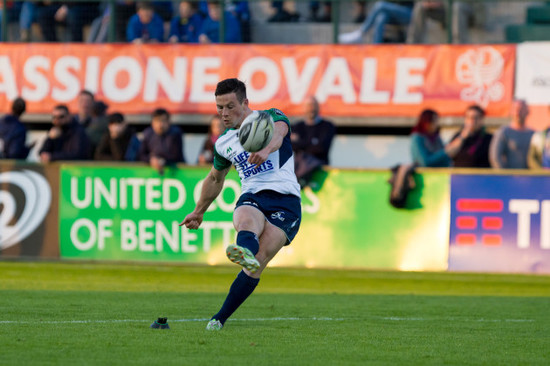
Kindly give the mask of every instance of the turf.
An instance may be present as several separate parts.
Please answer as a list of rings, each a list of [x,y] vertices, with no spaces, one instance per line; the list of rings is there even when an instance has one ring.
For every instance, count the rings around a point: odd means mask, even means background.
[[[232,317],[221,332],[205,332],[206,319],[218,310],[229,286],[238,271],[237,267],[71,263],[0,262],[0,365],[7,365],[253,365],[548,365],[550,361],[550,276],[538,276],[324,270],[270,268],[264,275],[256,292]],[[158,316],[167,316],[171,330],[152,330],[149,326]]]

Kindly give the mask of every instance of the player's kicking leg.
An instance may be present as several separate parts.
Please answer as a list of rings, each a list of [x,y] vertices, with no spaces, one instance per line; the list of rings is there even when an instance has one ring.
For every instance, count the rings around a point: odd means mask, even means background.
[[[231,286],[225,301],[218,313],[214,315],[207,325],[206,330],[221,330],[225,322],[242,303],[251,295],[258,283],[261,274],[269,262],[279,251],[283,247],[287,240],[283,231],[265,220],[262,213],[260,213],[263,223],[263,230],[258,243],[258,250],[255,259],[259,265],[252,271],[244,266],[243,269],[238,275]],[[252,208],[246,207],[249,209],[256,210]]]

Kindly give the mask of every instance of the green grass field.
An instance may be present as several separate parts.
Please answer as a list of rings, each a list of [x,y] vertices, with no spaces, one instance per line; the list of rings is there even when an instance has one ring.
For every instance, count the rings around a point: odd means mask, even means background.
[[[0,262],[0,365],[357,365],[550,365],[550,276],[538,276],[386,272],[271,268],[266,271],[256,291],[228,322],[222,332],[208,332],[204,329],[208,318],[218,310],[231,283],[239,269],[235,266],[223,267],[119,264]],[[148,325],[159,316],[167,316],[171,330],[151,330]]]

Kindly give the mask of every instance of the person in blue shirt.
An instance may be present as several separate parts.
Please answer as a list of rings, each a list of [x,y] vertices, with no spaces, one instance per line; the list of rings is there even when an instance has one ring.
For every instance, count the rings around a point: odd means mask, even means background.
[[[220,43],[220,32],[221,6],[217,1],[208,1],[208,13],[209,17],[204,21],[199,37],[199,42],[204,44],[213,43]],[[242,43],[241,27],[237,18],[229,11],[225,11],[224,15],[225,17],[225,36],[224,43]]]
[[[136,5],[136,14],[130,18],[127,27],[127,41],[135,43],[155,43],[164,41],[164,26],[162,18],[154,12],[152,4],[144,2],[141,2]]]
[[[462,145],[463,139],[456,139],[445,146],[440,136],[439,117],[438,113],[431,109],[427,109],[422,111],[415,126],[413,127],[411,135],[411,151],[413,164],[422,167],[452,167],[452,159],[458,152]]]
[[[20,120],[20,116],[26,111],[26,102],[21,98],[16,98],[13,102],[11,107],[12,113],[7,115],[0,119],[0,158],[7,159],[26,159],[30,149],[25,145],[27,133],[27,130],[24,124]]]
[[[201,31],[202,26],[205,16],[198,11],[198,3],[190,1],[182,1],[179,5],[179,15],[173,18],[170,26],[169,41],[173,43],[181,42],[184,43],[198,43],[199,32]]]

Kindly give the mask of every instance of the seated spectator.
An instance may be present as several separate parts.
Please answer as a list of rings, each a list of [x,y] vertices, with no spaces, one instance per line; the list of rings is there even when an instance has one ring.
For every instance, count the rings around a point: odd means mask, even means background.
[[[334,124],[330,121],[322,118],[319,114],[320,109],[317,99],[311,96],[306,99],[304,106],[304,119],[294,124],[291,129],[291,139],[295,156],[295,172],[299,182],[302,187],[308,185],[314,173],[325,165],[329,165],[329,155],[330,149],[336,130]]]
[[[32,24],[36,22],[36,5],[35,1],[23,1],[21,7],[19,18],[20,40],[22,42],[31,42],[31,28]]]
[[[220,29],[221,7],[219,1],[208,1],[208,13],[209,17],[203,22],[199,37],[199,42],[204,44],[215,43],[220,43]],[[236,17],[230,11],[225,11],[225,43],[239,43],[242,41],[240,24]]]
[[[94,94],[87,90],[81,90],[78,96],[77,103],[77,113],[73,117],[77,122],[85,128],[91,123],[92,119],[92,113],[95,100]]]
[[[450,143],[445,146],[440,136],[439,119],[439,115],[433,110],[427,109],[422,111],[415,126],[413,127],[411,135],[411,152],[413,165],[423,167],[448,167],[452,166],[452,158],[459,152],[463,139],[455,139]]]
[[[274,14],[268,19],[268,22],[296,22],[300,20],[300,14],[295,11],[295,6],[294,2],[278,1],[271,1],[272,10]]]
[[[124,161],[137,161],[140,146],[140,142],[136,135],[135,131],[130,127],[128,125],[121,113],[113,113],[108,116],[108,130],[103,135],[95,152],[95,160]]]
[[[199,32],[201,31],[203,20],[204,22],[204,17],[198,10],[199,3],[191,1],[181,1],[179,4],[179,15],[173,18],[171,22],[169,36],[169,41],[173,43],[181,42],[182,43],[198,43]]]
[[[529,149],[528,154],[528,167],[531,169],[550,169],[550,125],[546,129],[534,133],[531,140]]]
[[[339,35],[339,43],[346,44],[360,43],[363,37],[370,29],[374,28],[374,33],[372,39],[372,43],[377,44],[384,42],[384,32],[386,24],[408,25],[411,21],[413,2],[411,1],[377,1],[369,12],[365,20],[359,29],[352,32]]]
[[[37,2],[36,11],[36,17],[41,29],[44,40],[48,42],[57,42],[56,25],[67,25],[68,29],[69,41],[74,42],[83,42],[83,27],[93,21],[99,13],[99,7],[98,2],[86,2],[82,1],[72,2],[54,2],[45,1],[41,2]]]
[[[218,138],[225,130],[221,119],[218,115],[214,115],[211,120],[208,132],[207,137],[199,154],[198,159],[198,163],[201,165],[212,163],[214,158],[214,145]]]
[[[439,0],[417,0],[413,8],[412,17],[407,34],[407,43],[412,44],[418,44],[425,43],[425,39],[427,34],[426,27],[427,19],[430,18],[440,22],[443,27],[446,27],[446,9],[448,5],[447,1]],[[474,13],[471,4],[461,1],[453,1],[453,7],[452,12],[453,16],[452,23],[452,35],[453,43],[457,43],[461,44],[468,43],[469,39],[468,34],[468,29],[474,20]]]
[[[237,19],[239,21],[241,30],[241,38],[242,42],[247,43],[251,43],[251,14],[249,6],[249,1],[231,1],[230,3],[226,2],[227,11],[231,12]]]
[[[121,42],[126,41],[126,30],[129,20],[136,12],[136,7],[134,1],[118,0],[115,3],[115,10],[116,14],[115,23],[115,42]],[[86,42],[91,43],[105,43],[108,39],[108,32],[110,20],[110,15],[112,12],[112,5],[108,3],[100,16],[93,20],[88,37]]]
[[[357,0],[359,1],[354,1],[354,9],[355,7],[353,22],[356,23],[362,23],[365,21],[366,17],[366,1],[362,0]]]
[[[319,12],[321,5],[321,1],[309,1],[309,21],[318,22],[331,22],[332,17],[332,1],[323,1],[322,6],[323,10],[321,14]]]
[[[30,148],[26,146],[27,128],[20,120],[21,115],[26,111],[26,102],[21,98],[16,98],[13,102],[11,108],[11,114],[6,115],[0,119],[0,159],[26,159],[28,155]]]
[[[139,44],[146,43],[155,43],[164,41],[164,26],[162,18],[154,12],[152,4],[147,2],[140,2],[136,4],[136,13],[129,20],[127,27],[127,41]]]
[[[463,128],[452,137],[450,144],[457,139],[462,140],[460,149],[454,157],[453,160],[455,167],[490,168],[489,157],[489,148],[492,137],[493,136],[485,131],[484,122],[485,111],[480,107],[476,105],[472,105],[466,110]]]
[[[76,120],[72,118],[66,105],[58,105],[53,109],[52,116],[53,127],[49,130],[47,138],[39,152],[41,162],[45,163],[53,161],[64,160],[85,160],[90,158],[90,142],[84,128]]]
[[[527,169],[527,156],[532,135],[534,131],[526,127],[526,119],[529,113],[529,109],[525,101],[521,100],[517,100],[513,102],[511,111],[512,117],[510,124],[502,127],[495,133],[492,139],[490,147],[490,160],[492,168],[503,169]]]
[[[0,42],[2,39],[2,20],[3,16],[2,15],[5,10],[6,13],[7,24],[12,23],[17,21],[20,16],[20,14],[22,7],[22,2],[16,1],[18,2],[6,1],[6,9],[3,9],[3,2],[0,2]],[[9,41],[7,35],[5,39]]]
[[[163,174],[165,166],[185,162],[183,154],[183,146],[182,131],[176,126],[170,125],[170,115],[165,109],[159,108],[154,111],[152,115],[152,121],[151,126],[146,129],[143,134],[143,138],[139,153],[139,159],[149,164],[161,174]]]
[[[95,101],[92,108],[92,113],[91,120],[86,129],[86,133],[90,140],[92,148],[92,156],[102,137],[108,130],[108,120],[106,112],[108,108],[108,105],[101,101]]]

